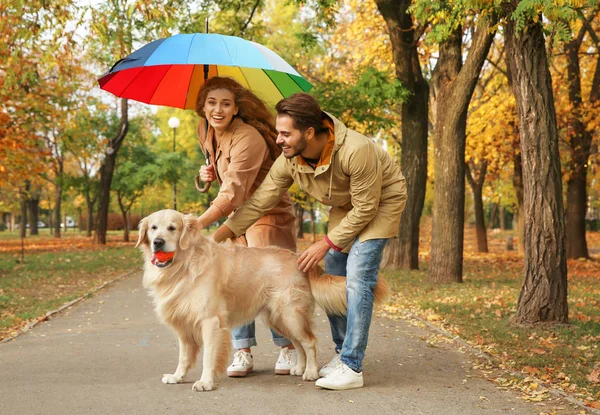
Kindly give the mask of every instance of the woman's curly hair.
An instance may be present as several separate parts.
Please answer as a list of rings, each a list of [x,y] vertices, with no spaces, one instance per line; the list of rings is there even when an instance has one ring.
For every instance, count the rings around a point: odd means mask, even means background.
[[[252,92],[233,79],[228,77],[214,77],[207,80],[201,88],[198,94],[195,111],[200,117],[206,118],[203,109],[208,93],[216,89],[226,89],[232,92],[235,97],[235,103],[238,108],[238,113],[236,116],[241,118],[245,123],[250,125],[260,132],[265,140],[271,157],[274,161],[282,151],[276,143],[277,136],[277,132],[275,128],[274,116],[265,103]]]

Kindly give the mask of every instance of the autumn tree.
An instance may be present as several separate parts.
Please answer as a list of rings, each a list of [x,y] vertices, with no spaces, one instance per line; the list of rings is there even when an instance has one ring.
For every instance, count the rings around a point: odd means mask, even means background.
[[[478,14],[472,12],[464,16],[462,8],[469,6],[476,10],[477,4],[468,2],[457,4],[423,1],[416,4],[417,15],[434,23],[430,37],[439,43],[439,56],[432,77],[431,83],[435,105],[434,154],[434,193],[431,258],[429,270],[429,280],[435,283],[462,282],[463,246],[464,234],[465,150],[467,110],[481,70],[495,34],[495,14],[482,11]],[[467,45],[463,40],[464,33],[469,33]],[[463,54],[468,52],[463,64]]]
[[[157,179],[157,175],[153,171],[161,162],[159,156],[151,151],[144,143],[139,140],[129,140],[123,148],[119,155],[119,162],[115,171],[114,179],[112,183],[112,189],[116,194],[119,207],[122,215],[124,226],[124,231],[123,240],[129,242],[129,233],[131,226],[129,219],[129,212],[136,201],[142,196],[148,185]]]
[[[514,0],[507,3],[509,13],[505,29],[508,61],[512,78],[512,89],[515,96],[519,118],[524,192],[524,228],[525,276],[519,299],[515,321],[519,323],[568,322],[567,287],[567,273],[565,251],[565,226],[556,116],[552,86],[545,46],[545,39],[540,10],[531,4]],[[544,15],[549,16],[566,12],[554,8],[550,2],[545,2]]]
[[[399,103],[401,116],[401,165],[403,173],[407,179],[407,189],[408,197],[406,207],[401,219],[398,239],[390,242],[391,248],[388,265],[406,269],[419,269],[418,259],[420,220],[424,204],[427,174],[427,150],[429,115],[429,85],[423,74],[419,58],[418,44],[426,26],[417,24],[410,10],[412,0],[376,0],[377,7],[385,21],[391,44],[393,60],[397,79],[408,92],[406,99]]]
[[[10,162],[7,169],[11,171],[12,185],[16,187],[24,204],[29,204],[34,217],[30,218],[37,225],[37,196],[41,186],[40,177],[46,170],[42,166],[44,156],[53,156],[50,148],[44,148],[43,138],[49,130],[60,125],[60,111],[56,111],[59,101],[64,100],[65,72],[76,66],[76,61],[72,59],[70,42],[76,26],[68,27],[78,9],[68,1],[60,0],[52,3],[40,1],[23,1],[3,2],[0,11],[2,15],[0,47],[3,65],[0,72],[3,109],[8,116],[11,138],[23,142],[7,149],[13,153],[8,158]],[[64,57],[60,65],[56,65],[56,58]],[[23,207],[22,222],[27,215]],[[21,228],[24,233],[25,223],[21,223]],[[21,161],[24,168],[20,168]]]
[[[506,178],[501,176],[505,173],[513,158],[517,133],[516,128],[516,110],[513,96],[508,86],[505,69],[502,64],[505,47],[503,42],[499,40],[492,48],[489,54],[488,59],[477,85],[469,111],[469,121],[467,127],[467,133],[465,163],[465,172],[467,181],[473,194],[477,244],[479,252],[488,252],[487,236],[483,198],[485,193],[485,186],[500,180],[505,182]],[[493,201],[494,206],[498,206],[502,202],[499,195],[488,192],[487,196]]]
[[[570,40],[560,43],[559,47],[563,52],[554,57],[555,65],[563,70],[557,74],[559,78],[555,83],[557,91],[561,96],[561,105],[557,108],[559,129],[566,132],[564,137],[570,148],[570,159],[567,165],[566,253],[568,258],[589,258],[586,237],[586,226],[585,219],[588,205],[587,192],[588,162],[591,152],[594,129],[594,123],[589,122],[598,115],[600,92],[600,55],[598,55],[599,43],[598,36],[596,32],[598,11],[598,5],[588,10],[583,10],[579,17],[570,21],[563,20],[564,27],[569,27]],[[592,48],[597,52],[592,56],[588,53]]]

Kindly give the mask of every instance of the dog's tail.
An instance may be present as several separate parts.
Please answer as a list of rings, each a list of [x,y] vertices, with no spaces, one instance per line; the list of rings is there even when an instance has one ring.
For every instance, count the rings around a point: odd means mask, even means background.
[[[342,277],[325,274],[321,268],[317,266],[311,269],[308,273],[312,293],[316,302],[327,314],[338,315],[346,315],[347,306],[346,291],[346,278]],[[391,294],[391,289],[387,281],[380,275],[374,291],[375,304],[381,304],[386,302]]]

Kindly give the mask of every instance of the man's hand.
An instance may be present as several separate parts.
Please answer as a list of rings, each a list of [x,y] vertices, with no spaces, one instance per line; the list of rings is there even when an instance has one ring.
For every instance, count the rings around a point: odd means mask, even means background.
[[[308,272],[311,268],[317,265],[325,256],[330,248],[327,242],[324,239],[314,243],[306,250],[302,253],[298,259],[298,269],[304,272]]]

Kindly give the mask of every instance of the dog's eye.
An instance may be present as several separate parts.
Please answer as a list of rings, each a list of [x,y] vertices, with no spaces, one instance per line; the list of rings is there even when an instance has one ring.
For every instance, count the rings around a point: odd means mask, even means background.
[[[157,226],[156,225],[152,225],[151,228],[153,230],[157,230]]]
[[[176,227],[172,225],[168,227],[168,230],[172,232],[176,230]]]

